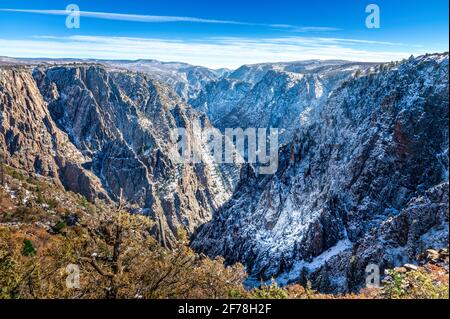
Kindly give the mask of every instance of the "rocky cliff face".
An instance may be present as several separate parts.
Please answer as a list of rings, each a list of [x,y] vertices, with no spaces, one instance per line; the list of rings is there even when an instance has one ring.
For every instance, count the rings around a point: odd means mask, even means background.
[[[418,57],[399,64],[387,64],[349,79],[336,89],[318,111],[318,115],[301,126],[293,140],[281,150],[279,169],[274,176],[255,176],[249,166],[233,197],[225,204],[217,215],[196,234],[192,246],[212,256],[223,255],[229,262],[242,261],[256,280],[276,277],[281,284],[309,279],[315,288],[325,291],[345,291],[357,289],[363,284],[365,267],[370,263],[378,264],[381,269],[413,260],[415,254],[426,248],[441,248],[448,240],[448,54]]]
[[[158,222],[155,231],[163,244],[170,245],[180,227],[192,232],[197,226],[209,220],[212,212],[228,199],[235,183],[237,171],[232,167],[222,168],[210,162],[202,164],[178,164],[175,159],[176,141],[170,136],[173,128],[186,128],[195,148],[204,156],[209,156],[201,140],[196,140],[193,133],[194,125],[209,126],[208,120],[185,104],[169,87],[151,79],[146,75],[127,72],[110,72],[100,65],[78,65],[73,66],[39,67],[31,71],[24,69],[7,67],[1,70],[0,91],[2,114],[0,141],[3,153],[11,165],[41,174],[50,176],[70,190],[84,194],[91,199],[100,198],[117,200],[121,191],[127,202],[138,210],[155,218]]]
[[[24,68],[8,67],[2,67],[0,72],[0,150],[2,158],[7,164],[54,178],[55,182],[72,184],[71,189],[83,194],[90,199],[98,198],[107,199],[108,197],[99,180],[95,175],[81,167],[87,159],[70,141],[69,137],[64,131],[60,130],[54,122],[45,102],[30,72]]]
[[[327,99],[330,93],[346,79],[356,72],[366,71],[374,64],[364,63],[355,63],[343,61],[314,61],[262,64],[244,66],[217,81],[210,82],[198,97],[189,101],[194,107],[206,113],[214,125],[220,129],[240,127],[244,128],[253,127],[274,127],[279,129],[282,142],[289,141],[298,127],[309,120]]]

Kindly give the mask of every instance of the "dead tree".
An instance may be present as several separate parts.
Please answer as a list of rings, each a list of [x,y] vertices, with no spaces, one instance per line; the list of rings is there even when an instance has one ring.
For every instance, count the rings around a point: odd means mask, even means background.
[[[118,295],[118,290],[120,286],[120,283],[118,279],[119,275],[124,271],[121,263],[124,228],[125,227],[121,221],[120,215],[124,213],[124,207],[123,192],[121,188],[119,202],[115,211],[111,219],[113,231],[112,234],[107,234],[106,238],[101,238],[108,243],[112,243],[113,250],[111,256],[101,256],[94,254],[89,257],[80,257],[80,260],[89,263],[97,272],[101,276],[108,280],[108,287],[106,293],[106,299],[116,299]],[[89,232],[94,239],[99,236],[97,231],[93,229],[89,229]]]

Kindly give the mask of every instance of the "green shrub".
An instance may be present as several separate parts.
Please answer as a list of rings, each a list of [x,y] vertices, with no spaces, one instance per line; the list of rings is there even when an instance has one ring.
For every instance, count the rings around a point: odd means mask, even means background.
[[[230,289],[228,292],[228,297],[232,299],[242,299],[246,297],[244,296],[243,296],[242,292],[237,289]]]
[[[44,202],[44,198],[42,192],[39,190],[37,190],[36,195],[36,203],[39,204],[43,204]]]
[[[288,298],[288,295],[286,291],[278,286],[274,281],[271,285],[263,285],[259,288],[252,290],[251,295],[252,298],[257,299],[284,299]]]
[[[416,271],[410,271],[405,273],[401,273],[394,270],[386,271],[390,278],[384,285],[382,294],[385,298],[392,299],[449,299],[449,289],[448,284],[437,282],[432,278],[432,274],[423,269]]]
[[[33,244],[30,240],[26,239],[23,242],[22,255],[26,256],[31,257],[36,255],[37,251]]]
[[[57,231],[59,231],[66,227],[66,223],[62,221],[58,222],[54,227],[54,229]]]
[[[25,177],[22,173],[15,170],[12,173],[12,177],[16,179],[21,181],[25,181]]]
[[[57,200],[55,199],[48,199],[47,201],[47,205],[48,205],[50,209],[54,209],[58,207],[59,204]]]

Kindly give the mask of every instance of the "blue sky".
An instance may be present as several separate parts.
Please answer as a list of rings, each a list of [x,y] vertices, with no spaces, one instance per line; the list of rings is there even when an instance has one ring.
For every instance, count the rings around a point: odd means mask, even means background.
[[[145,1],[133,0],[121,1],[105,0],[91,1],[10,0],[0,2],[0,55],[20,57],[59,57],[125,59],[156,59],[164,61],[178,61],[215,68],[224,67],[235,68],[243,64],[254,63],[313,59],[343,59],[363,61],[389,61],[423,53],[448,51],[448,0],[421,1],[415,0],[345,0],[339,1],[319,0],[311,1],[289,0],[261,0],[257,1],[233,0],[222,1],[186,0]],[[80,29],[68,29],[65,24],[66,16],[65,9],[68,4],[77,4],[81,10]],[[366,16],[365,7],[371,3],[379,5],[381,27],[377,29],[368,29],[365,24]]]

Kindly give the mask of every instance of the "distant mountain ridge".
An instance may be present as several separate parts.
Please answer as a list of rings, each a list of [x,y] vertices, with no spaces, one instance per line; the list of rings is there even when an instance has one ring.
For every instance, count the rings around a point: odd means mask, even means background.
[[[218,80],[208,83],[203,91],[194,99],[189,100],[193,107],[206,113],[214,125],[220,129],[240,127],[244,128],[253,127],[271,127],[278,128],[283,142],[290,141],[296,129],[316,113],[326,101],[333,90],[339,87],[342,82],[349,78],[356,72],[364,72],[377,65],[373,63],[360,63],[344,61],[328,61],[310,60],[312,61],[281,63],[270,63],[250,65],[245,65]]]
[[[181,97],[187,101],[190,99],[195,98],[208,82],[216,80],[231,70],[221,69],[215,70],[200,66],[196,66],[180,62],[163,62],[151,59],[127,60],[89,59],[63,58],[56,59],[48,58],[18,58],[0,57],[0,65],[4,64],[17,65],[37,65],[41,64],[50,65],[56,65],[76,63],[92,63],[101,64],[113,70],[127,70],[149,74],[153,78],[170,85],[177,93]]]

